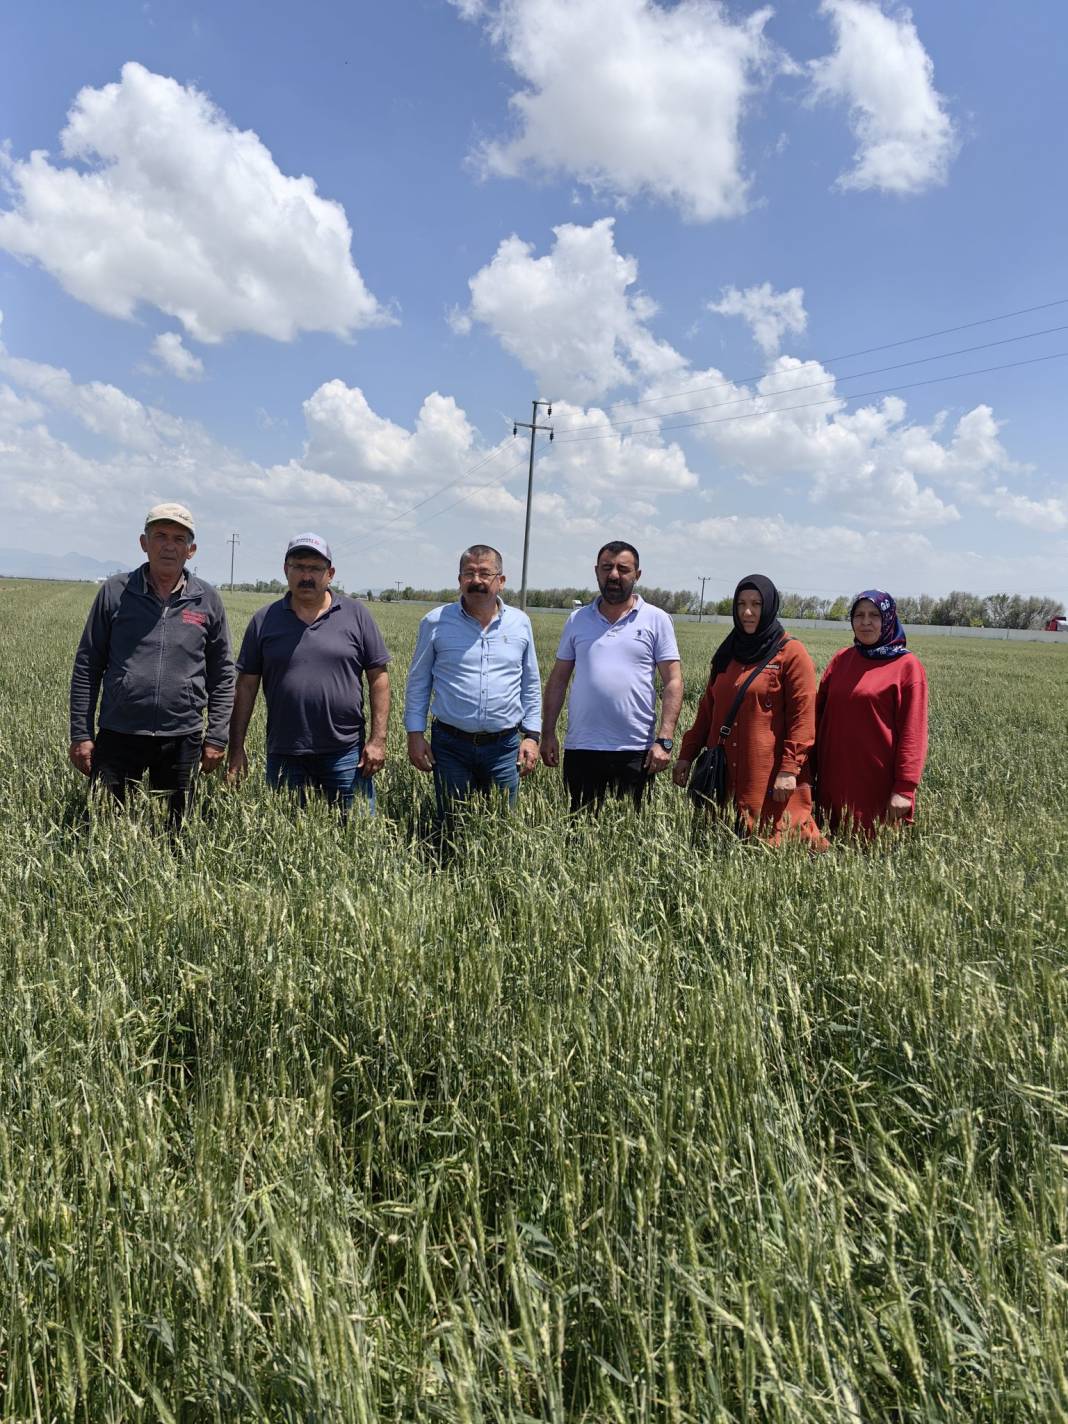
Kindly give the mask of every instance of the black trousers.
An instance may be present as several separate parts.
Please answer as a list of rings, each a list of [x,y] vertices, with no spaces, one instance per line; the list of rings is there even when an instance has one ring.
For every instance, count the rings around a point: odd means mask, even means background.
[[[172,829],[180,824],[190,805],[201,754],[203,737],[201,733],[165,738],[121,733],[100,729],[92,752],[91,779],[108,789],[119,802],[125,802],[130,782],[140,782],[147,774],[150,791],[168,795],[168,820]]]
[[[616,797],[630,796],[636,807],[640,807],[646,789],[653,775],[644,769],[646,750],[598,751],[600,750],[565,750],[563,762],[563,778],[571,799],[571,808],[574,812],[587,807],[599,809],[609,792]]]

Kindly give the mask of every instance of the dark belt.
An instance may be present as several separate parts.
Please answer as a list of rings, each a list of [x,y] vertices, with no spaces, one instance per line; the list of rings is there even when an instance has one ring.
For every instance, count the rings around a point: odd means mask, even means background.
[[[473,732],[458,728],[439,720],[435,719],[432,727],[432,731],[440,729],[476,746],[495,743],[512,736],[521,729],[517,726],[510,727],[495,731],[487,731]]]

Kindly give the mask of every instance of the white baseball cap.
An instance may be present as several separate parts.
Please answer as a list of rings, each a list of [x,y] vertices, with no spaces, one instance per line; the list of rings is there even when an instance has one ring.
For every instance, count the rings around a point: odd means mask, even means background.
[[[145,528],[155,522],[172,522],[183,526],[195,537],[195,528],[192,514],[187,508],[177,503],[169,502],[154,505],[145,516]]]
[[[298,550],[307,550],[319,553],[332,567],[333,561],[329,545],[321,536],[311,532],[299,534],[288,542],[286,553],[286,557]]]

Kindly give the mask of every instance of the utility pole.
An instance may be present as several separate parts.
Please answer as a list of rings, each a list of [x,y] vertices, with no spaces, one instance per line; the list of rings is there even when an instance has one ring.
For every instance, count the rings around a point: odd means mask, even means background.
[[[705,602],[704,596],[705,586],[711,576],[700,576],[701,590],[699,610],[699,622],[703,621],[703,614]]]
[[[522,571],[522,579],[520,595],[520,609],[526,612],[528,563],[532,502],[535,440],[536,433],[548,431],[551,443],[554,437],[553,426],[537,424],[538,406],[546,406],[547,417],[551,417],[552,410],[551,402],[532,400],[532,422],[513,422],[513,436],[517,435],[518,428],[530,428],[530,446]]]
[[[231,560],[230,587],[231,593],[234,588],[234,572],[235,550],[236,544],[240,542],[238,532],[233,532],[228,542],[231,547]]]

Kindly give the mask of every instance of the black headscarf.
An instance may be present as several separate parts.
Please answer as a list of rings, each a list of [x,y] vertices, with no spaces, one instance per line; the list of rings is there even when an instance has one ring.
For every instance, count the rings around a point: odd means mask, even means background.
[[[761,661],[769,655],[786,634],[777,617],[780,605],[779,594],[771,580],[761,575],[751,575],[742,579],[736,587],[732,607],[734,627],[716,650],[712,660],[711,674],[713,678],[723,671],[732,659],[749,666]],[[762,610],[758,626],[752,634],[747,634],[740,623],[737,610],[738,597],[743,589],[755,589],[762,597]]]

